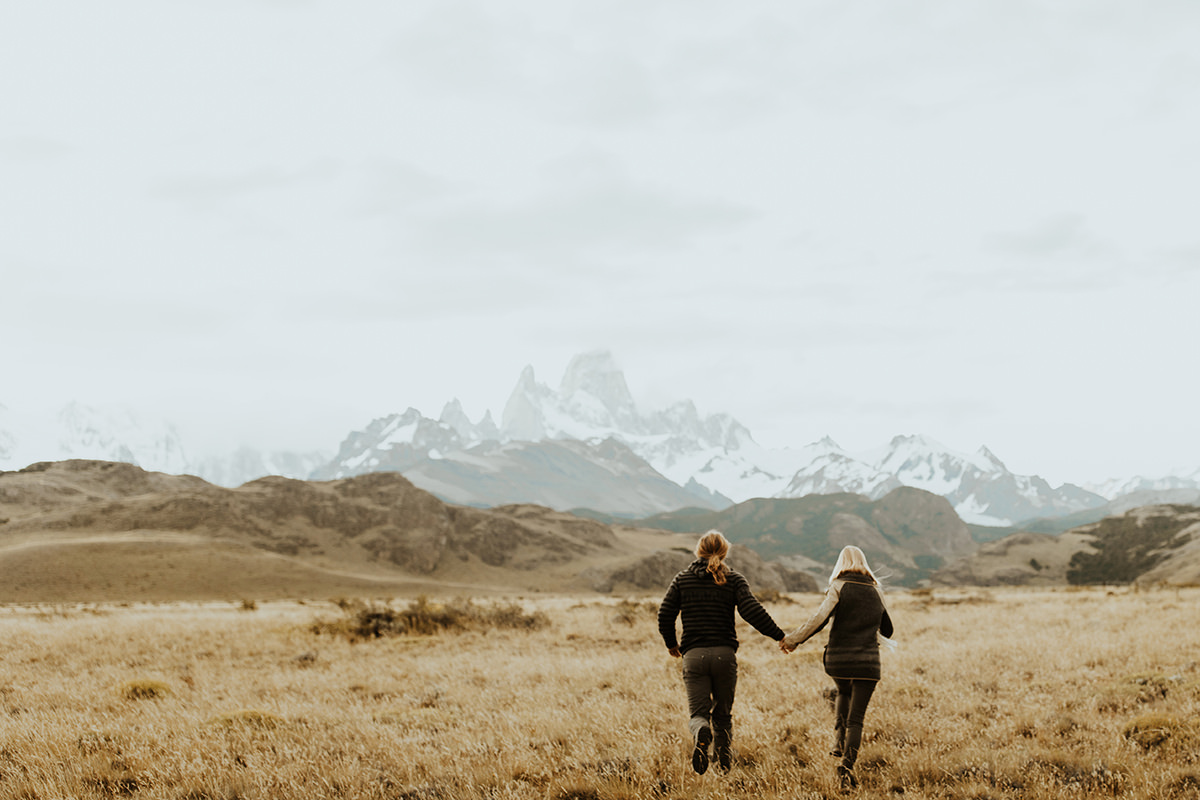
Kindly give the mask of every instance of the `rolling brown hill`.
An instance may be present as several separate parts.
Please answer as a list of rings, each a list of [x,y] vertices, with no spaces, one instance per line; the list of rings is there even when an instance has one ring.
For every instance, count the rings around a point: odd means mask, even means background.
[[[440,593],[609,591],[615,588],[652,590],[641,562],[662,562],[661,554],[691,550],[694,536],[602,523],[535,505],[514,505],[487,510],[446,504],[397,473],[374,473],[324,483],[267,477],[233,489],[215,486],[195,477],[163,475],[122,463],[76,460],[35,464],[21,471],[0,473],[0,602],[150,601]],[[758,587],[785,589],[781,574],[765,564],[756,573]],[[762,563],[746,552],[743,561]]]
[[[1058,534],[1019,532],[982,546],[977,552],[933,573],[932,583],[943,585],[1167,584],[1178,585],[1200,585],[1200,506],[1166,504],[1140,507]]]
[[[857,494],[812,495],[791,499],[769,498],[752,499],[715,513],[692,509],[640,520],[639,525],[698,533],[712,527],[724,531],[731,541],[748,546],[764,557],[820,575],[831,569],[841,548],[850,543],[864,548],[872,564],[895,585],[914,585],[941,566],[975,551],[977,547],[967,527],[944,497],[914,488],[901,487],[874,501]]]

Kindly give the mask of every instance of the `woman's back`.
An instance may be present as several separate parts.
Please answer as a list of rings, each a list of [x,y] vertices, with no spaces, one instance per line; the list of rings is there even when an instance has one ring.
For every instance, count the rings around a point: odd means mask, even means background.
[[[868,576],[840,576],[834,585],[838,596],[824,658],[825,671],[833,678],[879,680],[881,671],[879,653],[878,634],[891,635],[892,625],[877,586]]]
[[[893,627],[876,579],[861,549],[847,544],[840,553],[831,574],[830,583],[820,606],[807,622],[786,636],[781,643],[781,648],[789,652],[831,622],[829,637],[823,656],[824,670],[837,684],[835,712],[837,738],[832,753],[842,759],[837,771],[844,789],[858,785],[853,772],[862,738],[863,724],[867,708],[881,673],[879,651],[880,636],[891,637]]]
[[[840,588],[838,602],[832,623],[829,640],[830,647],[844,648],[877,647],[876,635],[882,622],[884,609],[883,604],[875,584],[852,579],[845,579]]]

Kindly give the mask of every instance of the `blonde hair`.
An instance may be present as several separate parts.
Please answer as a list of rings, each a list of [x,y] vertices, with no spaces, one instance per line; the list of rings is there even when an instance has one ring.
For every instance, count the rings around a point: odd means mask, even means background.
[[[714,530],[710,530],[701,537],[697,543],[695,550],[696,557],[702,560],[707,560],[707,571],[712,575],[714,582],[718,585],[725,585],[728,569],[724,562],[731,546],[721,532]]]
[[[837,579],[841,574],[847,572],[860,574],[868,577],[878,586],[878,580],[870,568],[865,555],[861,549],[856,546],[848,545],[842,549],[830,577],[830,583]]]

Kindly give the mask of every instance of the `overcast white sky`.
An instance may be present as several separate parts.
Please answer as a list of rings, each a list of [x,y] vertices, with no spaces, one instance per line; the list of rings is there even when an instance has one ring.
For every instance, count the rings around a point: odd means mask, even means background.
[[[1015,472],[1074,482],[1200,467],[1197,354],[1200,292],[1200,3],[1180,1],[885,0],[748,3],[677,2],[250,0],[7,0],[0,14],[0,404],[122,403],[174,420],[193,450],[249,445],[333,450],[349,430],[412,405],[433,417],[456,395],[472,418],[499,413],[524,364],[555,387],[572,354],[611,349],[644,411],[691,397],[704,413],[731,412],[767,447],[800,446],[828,434],[850,450],[873,448],[897,434],[923,433],[961,451],[987,444]]]

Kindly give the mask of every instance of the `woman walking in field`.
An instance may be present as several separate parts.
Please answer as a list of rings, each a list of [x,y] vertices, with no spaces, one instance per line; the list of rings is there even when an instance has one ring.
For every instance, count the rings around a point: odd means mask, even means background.
[[[720,770],[727,771],[731,765],[732,713],[737,680],[737,637],[735,631],[734,610],[762,634],[779,642],[785,634],[753,594],[745,578],[724,564],[730,545],[720,532],[713,530],[700,537],[695,549],[696,561],[674,577],[660,606],[658,617],[659,630],[670,655],[682,658],[682,673],[688,700],[689,728],[693,743],[692,766],[696,773],[703,774],[709,766],[709,746],[715,742],[714,751]],[[677,641],[675,621],[682,616],[682,641]]]
[[[788,654],[824,627],[829,620],[833,620],[823,658],[824,669],[837,685],[835,713],[836,742],[832,754],[842,759],[837,771],[844,787],[858,786],[853,770],[859,752],[866,709],[881,675],[879,652],[879,639],[892,646],[893,625],[883,601],[878,581],[869,566],[862,550],[854,546],[846,546],[840,552],[821,605],[805,624],[788,634],[780,643],[780,648]]]

